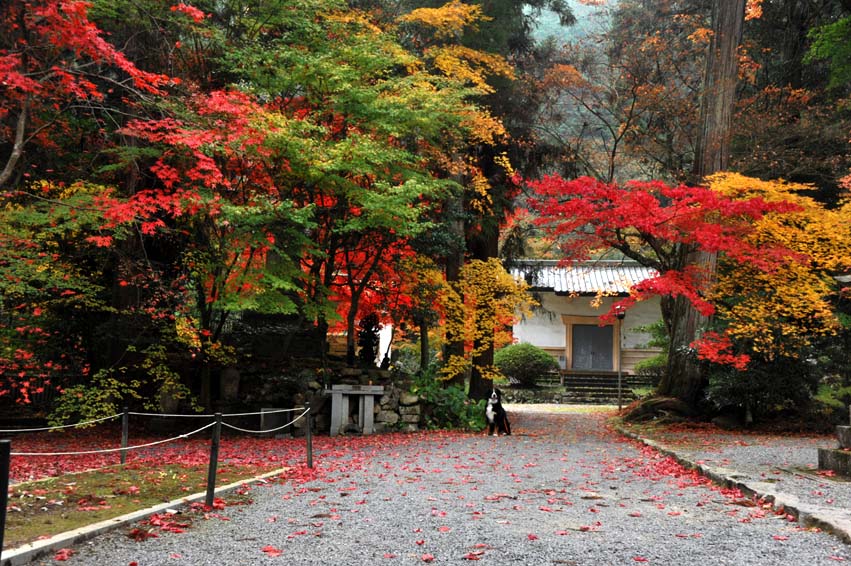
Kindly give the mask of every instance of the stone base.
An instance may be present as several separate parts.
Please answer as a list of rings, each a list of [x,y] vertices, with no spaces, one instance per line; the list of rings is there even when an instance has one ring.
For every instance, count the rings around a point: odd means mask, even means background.
[[[822,470],[831,470],[839,474],[846,476],[851,477],[851,452],[838,449],[828,449],[820,448],[818,451],[818,468]]]
[[[836,429],[837,437],[839,441],[840,448],[851,448],[851,426],[837,426]]]

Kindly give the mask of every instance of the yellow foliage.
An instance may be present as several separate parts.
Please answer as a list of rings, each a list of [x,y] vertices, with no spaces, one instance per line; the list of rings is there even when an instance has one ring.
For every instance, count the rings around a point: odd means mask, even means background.
[[[465,27],[475,28],[476,22],[481,21],[486,21],[490,19],[483,14],[481,5],[463,3],[458,0],[454,0],[438,8],[419,8],[399,18],[398,22],[415,24],[432,28],[436,38],[444,39],[461,36]]]
[[[501,330],[517,321],[520,316],[528,316],[536,303],[528,293],[528,286],[524,281],[515,279],[504,268],[498,259],[492,258],[486,261],[472,260],[462,268],[457,288],[447,295],[446,307],[446,330],[449,335],[462,337],[467,347],[463,358],[455,356],[447,361],[440,374],[445,379],[451,379],[465,372],[476,358],[488,350]],[[477,368],[485,379],[498,376],[498,371],[491,366]]]
[[[780,180],[764,181],[730,173],[712,175],[708,180],[713,190],[734,198],[760,197],[769,202],[787,202],[795,205],[796,210],[768,214],[756,223],[750,242],[767,249],[780,246],[793,252],[781,259],[781,267],[770,274],[744,264],[727,270],[723,262],[713,294],[719,307],[719,315],[730,323],[729,334],[752,342],[755,349],[770,358],[779,354],[792,355],[797,347],[808,345],[813,337],[835,332],[839,324],[829,302],[837,284],[830,275],[851,269],[851,203],[847,202],[839,209],[828,210],[819,203],[801,193],[813,189],[807,185],[791,183]]]
[[[500,166],[504,171],[507,178],[511,178],[515,175],[515,171],[513,167],[507,154],[504,152],[495,157],[494,161],[496,165]]]
[[[467,186],[469,197],[470,207],[478,213],[485,214],[490,211],[493,204],[490,193],[491,186],[487,179],[480,170],[474,171],[471,179]]]
[[[457,86],[465,85],[468,96],[493,94],[494,90],[487,80],[492,77],[501,77],[511,80],[515,79],[514,68],[500,55],[472,49],[458,44],[466,29],[475,30],[477,22],[489,20],[480,4],[466,4],[454,0],[438,8],[419,8],[397,19],[400,23],[417,25],[428,30],[414,41],[421,56],[419,64],[409,64],[409,69],[430,73],[444,84],[447,78]],[[461,124],[467,131],[467,142],[474,145],[479,144],[494,145],[507,134],[502,122],[482,107],[477,107],[461,115]]]
[[[368,13],[356,10],[346,10],[327,15],[327,19],[332,22],[336,22],[342,24],[352,24],[358,32],[370,32],[380,36],[384,31],[372,21]]]
[[[185,313],[178,313],[175,317],[175,329],[178,342],[179,342],[193,348],[201,348],[201,340],[193,321],[191,316]]]
[[[489,76],[500,76],[510,79],[514,79],[514,70],[502,56],[472,49],[459,45],[444,45],[430,48],[424,53],[424,57],[432,62],[435,68],[448,77],[473,85],[482,94],[491,94],[495,90],[486,82]]]
[[[469,137],[472,143],[476,144],[495,145],[499,139],[508,135],[502,123],[499,119],[494,117],[485,109],[480,109],[478,112],[468,113],[462,121],[462,125],[469,130]]]

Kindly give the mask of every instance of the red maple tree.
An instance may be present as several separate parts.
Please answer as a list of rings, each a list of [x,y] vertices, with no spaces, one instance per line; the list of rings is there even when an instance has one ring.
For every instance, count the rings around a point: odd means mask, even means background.
[[[589,177],[567,180],[553,176],[528,183],[535,193],[529,204],[541,215],[537,221],[559,244],[567,262],[584,260],[606,250],[616,250],[625,256],[654,269],[657,275],[634,286],[629,296],[615,302],[604,318],[612,318],[616,309],[627,309],[637,302],[652,296],[660,296],[663,320],[671,337],[676,336],[676,325],[680,323],[677,298],[684,299],[705,316],[711,316],[716,310],[707,295],[712,283],[712,273],[689,262],[689,256],[698,251],[717,253],[732,261],[749,265],[768,273],[778,268],[793,252],[778,246],[757,246],[746,238],[753,232],[753,223],[769,212],[793,210],[795,205],[783,202],[767,202],[760,198],[733,199],[722,195],[708,187],[678,185],[671,186],[659,181],[631,181],[622,185],[602,182]],[[730,342],[725,336],[713,334],[696,343],[671,345],[671,351],[695,351],[701,357],[742,367],[747,359],[727,352]],[[662,381],[660,394],[675,384]]]

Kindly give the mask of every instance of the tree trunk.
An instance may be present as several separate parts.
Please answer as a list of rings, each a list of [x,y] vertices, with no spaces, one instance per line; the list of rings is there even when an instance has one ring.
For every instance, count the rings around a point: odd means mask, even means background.
[[[212,375],[210,363],[207,355],[206,348],[201,347],[200,358],[201,367],[199,369],[199,381],[200,383],[199,402],[209,413],[213,410],[212,387]]]
[[[462,244],[465,240],[460,198],[456,198],[449,206],[450,213],[455,217],[449,223],[449,227],[456,242],[460,243],[450,252],[446,259],[445,273],[448,284],[453,286],[460,293],[464,292],[458,286],[461,268],[463,267],[465,246]],[[447,331],[445,345],[443,349],[443,356],[444,362],[448,362],[452,357],[464,357],[464,342],[462,336],[456,336]],[[462,373],[447,381],[446,385],[458,385],[463,386],[465,382],[465,377]]]
[[[483,377],[479,368],[493,366],[494,356],[494,351],[493,336],[485,339],[489,342],[482,352],[473,358],[468,397],[474,400],[485,399],[490,396],[493,386],[493,381]],[[482,343],[477,342],[474,346],[474,349],[483,348]]]
[[[23,153],[25,141],[25,134],[27,123],[29,98],[25,98],[21,106],[19,115],[16,121],[15,135],[12,150],[2,171],[0,171],[0,187],[5,186],[11,178],[15,170],[15,168]]]
[[[703,94],[701,104],[700,126],[696,142],[696,153],[693,171],[699,183],[706,175],[727,169],[729,163],[731,127],[735,104],[735,94],[738,77],[738,48],[741,42],[743,30],[745,9],[745,0],[720,0],[713,3],[713,35],[707,55]]]
[[[356,344],[357,332],[355,323],[357,308],[353,298],[353,303],[347,314],[347,332],[346,341],[347,345],[346,354],[346,362],[349,367],[354,367],[356,360]]]
[[[430,346],[428,333],[429,331],[429,327],[424,317],[418,322],[420,337],[420,374],[428,370],[430,363]]]
[[[667,369],[657,388],[657,394],[664,397],[674,397],[681,400],[693,408],[699,403],[706,382],[706,378],[699,366],[691,348],[691,344],[694,340],[705,320],[691,305],[684,297],[666,299],[670,304],[669,310],[671,314],[669,330],[670,334],[670,344]]]
[[[701,102],[700,127],[698,134],[693,172],[697,182],[702,182],[707,175],[727,169],[729,163],[731,127],[735,105],[735,94],[738,76],[738,49],[742,36],[746,0],[720,0],[712,5],[713,36],[707,55],[703,97]],[[696,311],[684,297],[669,300],[666,319],[671,339],[667,371],[657,390],[659,395],[675,397],[694,407],[699,402],[707,381],[690,346],[708,325],[709,320]],[[687,254],[684,264],[700,266],[707,274],[702,287],[708,289],[714,277],[717,258],[715,253],[698,251]]]
[[[481,352],[473,358],[468,397],[474,400],[486,399],[490,394],[493,387],[493,381],[483,376],[479,368],[489,368],[493,366],[494,356],[494,340],[496,328],[494,319],[496,315],[494,309],[478,305],[476,315],[476,328],[491,328],[487,336],[483,337],[481,343],[474,344],[474,351]],[[474,258],[483,261],[498,257],[498,244],[499,240],[498,223],[494,221],[483,225],[481,234],[470,246]],[[488,305],[494,300],[493,296],[490,300],[482,301]]]

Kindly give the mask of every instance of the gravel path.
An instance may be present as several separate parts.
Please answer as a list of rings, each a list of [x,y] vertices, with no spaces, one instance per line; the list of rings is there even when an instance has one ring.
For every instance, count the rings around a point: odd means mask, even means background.
[[[741,431],[726,431],[704,424],[655,428],[626,428],[685,460],[702,466],[733,481],[744,484],[761,493],[781,495],[801,510],[827,516],[846,531],[851,524],[851,481],[847,478],[817,469],[819,448],[838,448],[836,436],[805,434],[772,434]],[[851,538],[851,530],[847,536]]]
[[[831,564],[851,559],[851,548],[824,532],[803,529],[785,517],[712,485],[650,449],[610,431],[606,425],[607,413],[567,407],[553,409],[513,406],[511,411],[513,436],[500,438],[452,433],[401,434],[348,439],[316,455],[317,471],[313,476],[297,470],[288,481],[254,485],[250,491],[253,504],[229,506],[206,518],[191,512],[177,518],[194,517],[185,533],[158,532],[158,536],[138,543],[129,537],[127,527],[79,545],[66,564],[92,566],[239,565],[310,564],[461,564],[477,559],[483,564],[559,565],[700,564],[724,565]],[[39,564],[57,564],[45,558]]]

